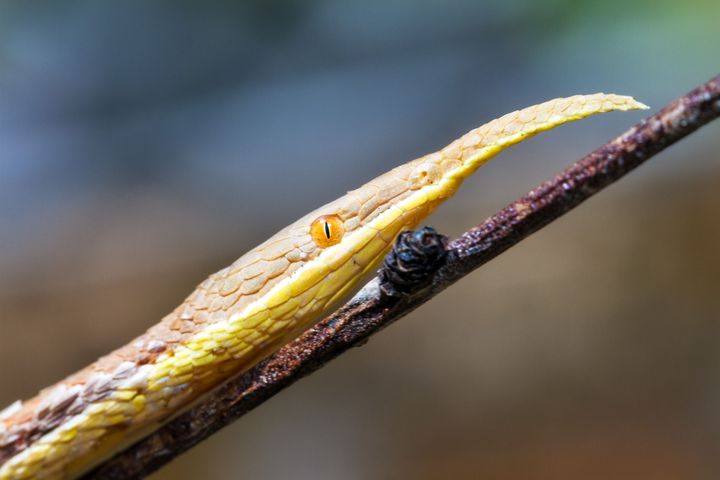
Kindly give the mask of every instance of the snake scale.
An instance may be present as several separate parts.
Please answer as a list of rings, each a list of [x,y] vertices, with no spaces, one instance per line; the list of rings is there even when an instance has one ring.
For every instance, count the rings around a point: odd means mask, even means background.
[[[0,413],[0,480],[76,478],[187,408],[195,399],[249,368],[312,325],[322,313],[352,290],[360,280],[378,264],[401,231],[413,228],[458,189],[463,180],[504,149],[542,131],[598,113],[647,108],[630,97],[608,94],[597,94],[556,99],[505,115],[465,134],[441,150],[400,166],[297,220],[223,270],[211,275],[177,308],[141,336],[25,402],[15,402]]]

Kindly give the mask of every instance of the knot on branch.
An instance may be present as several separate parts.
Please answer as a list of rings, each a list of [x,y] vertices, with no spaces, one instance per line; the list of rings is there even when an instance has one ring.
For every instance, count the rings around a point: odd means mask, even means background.
[[[391,251],[386,257],[382,268],[379,273],[381,291],[387,296],[396,297],[412,294],[427,286],[431,281],[434,275],[443,263],[447,255],[447,237],[436,232],[434,228],[427,226],[414,231],[407,231],[400,233]]]

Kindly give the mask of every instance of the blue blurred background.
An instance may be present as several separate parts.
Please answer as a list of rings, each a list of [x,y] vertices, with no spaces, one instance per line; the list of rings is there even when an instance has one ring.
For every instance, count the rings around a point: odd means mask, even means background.
[[[222,1],[165,1],[149,2],[5,1],[0,11],[0,405],[28,396],[139,334],[179,303],[200,281],[299,216],[400,163],[439,148],[466,131],[503,113],[557,96],[602,91],[634,95],[655,109],[719,72],[717,45],[720,4],[717,0],[580,2],[568,0],[481,2],[468,0]],[[720,261],[718,125],[711,125],[663,154],[612,188],[494,261],[370,342],[296,385],[159,472],[154,478],[531,479],[711,479],[720,474],[720,328]],[[486,167],[428,222],[447,234],[456,235],[643,117],[643,113],[616,113],[567,126],[522,144]]]

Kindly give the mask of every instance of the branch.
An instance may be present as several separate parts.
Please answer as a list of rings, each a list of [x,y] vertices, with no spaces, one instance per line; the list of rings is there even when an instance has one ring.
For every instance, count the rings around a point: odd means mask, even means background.
[[[380,273],[344,306],[247,372],[224,385],[187,411],[144,439],[107,461],[84,478],[90,479],[120,479],[141,477],[149,474],[301,378],[311,373],[350,348],[364,344],[370,336],[416,308],[467,274],[564,214],[607,186],[613,183],[662,150],[720,116],[720,75],[668,105],[656,114],[642,121],[614,140],[604,145],[450,243],[429,228],[400,236]]]

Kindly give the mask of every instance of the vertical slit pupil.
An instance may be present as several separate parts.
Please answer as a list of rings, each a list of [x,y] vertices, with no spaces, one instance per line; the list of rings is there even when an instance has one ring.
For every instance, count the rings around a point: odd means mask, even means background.
[[[329,239],[331,238],[331,231],[329,222],[324,222],[324,232],[328,240]]]

